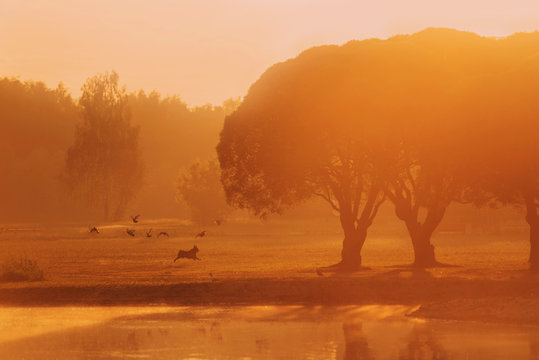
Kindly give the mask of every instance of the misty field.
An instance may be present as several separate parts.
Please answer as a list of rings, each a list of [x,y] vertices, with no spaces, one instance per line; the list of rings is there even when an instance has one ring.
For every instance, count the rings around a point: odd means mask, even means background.
[[[194,239],[200,228],[172,221],[156,221],[139,226],[128,226],[136,229],[135,238],[125,233],[126,224],[100,226],[100,234],[89,234],[87,226],[74,224],[56,226],[46,225],[6,226],[0,236],[0,263],[19,258],[35,260],[46,276],[44,281],[0,284],[0,287],[20,287],[74,285],[138,284],[165,284],[211,282],[210,272],[217,281],[249,279],[286,279],[319,278],[314,269],[338,263],[343,236],[337,231],[311,229],[305,223],[233,224],[209,227],[207,237]],[[528,244],[525,233],[510,235],[439,234],[433,239],[440,262],[459,266],[430,269],[429,273],[436,277],[452,277],[496,279],[507,279],[518,275],[527,268]],[[405,236],[385,236],[374,234],[366,242],[363,255],[364,265],[371,268],[345,277],[371,277],[377,274],[394,273],[398,265],[412,264],[413,254],[410,240]],[[182,259],[172,262],[179,249],[188,250],[196,243],[201,261]],[[153,227],[153,237],[146,237],[146,230]],[[157,236],[159,231],[167,231],[171,236]]]
[[[160,220],[131,225],[136,230],[134,238],[126,234],[127,222],[98,227],[100,234],[90,234],[86,224],[5,226],[0,236],[0,260],[2,264],[19,259],[35,262],[44,275],[43,281],[0,282],[0,305],[9,307],[56,306],[224,306],[269,305],[332,306],[381,304],[410,306],[417,309],[412,315],[417,317],[531,324],[539,324],[538,275],[528,270],[527,258],[529,247],[525,232],[500,235],[474,233],[436,233],[434,243],[439,261],[453,266],[422,270],[409,267],[413,260],[412,246],[406,236],[382,235],[381,227],[375,228],[365,245],[363,256],[365,269],[352,273],[334,273],[324,270],[321,275],[315,270],[339,262],[342,236],[333,222],[279,221],[260,222],[252,221],[226,223],[221,226],[209,226],[206,237],[194,239],[201,229],[186,222],[171,220]],[[197,254],[201,261],[185,259],[174,260],[179,249],[188,250],[196,244],[200,250]],[[156,237],[162,230],[170,233],[169,237]],[[148,229],[153,228],[151,237],[145,237]]]

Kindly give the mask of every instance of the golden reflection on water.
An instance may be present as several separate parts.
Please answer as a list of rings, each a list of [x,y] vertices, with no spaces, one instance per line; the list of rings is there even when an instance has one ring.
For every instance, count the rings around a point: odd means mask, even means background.
[[[154,359],[385,359],[536,359],[539,330],[534,327],[525,328],[458,322],[420,321],[405,316],[413,307],[372,305],[335,307],[309,306],[183,307],[100,307],[6,308],[0,309],[0,359],[110,359],[121,358]]]
[[[149,314],[172,311],[172,307],[45,307],[15,308],[10,307],[6,308],[0,308],[0,344],[7,342],[40,335],[48,333],[68,330],[73,328],[90,326],[106,322],[121,316]]]

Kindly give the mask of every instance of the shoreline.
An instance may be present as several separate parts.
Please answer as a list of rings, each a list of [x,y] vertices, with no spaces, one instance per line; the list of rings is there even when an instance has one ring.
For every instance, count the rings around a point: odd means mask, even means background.
[[[77,304],[99,305],[160,304],[192,305],[197,304],[258,304],[262,303],[277,304],[330,305],[378,303],[383,304],[423,304],[452,301],[489,298],[500,299],[511,297],[539,299],[539,282],[532,278],[501,280],[446,278],[413,279],[366,277],[327,277],[308,279],[247,279],[159,284],[113,284],[77,285],[47,284],[47,281],[28,283],[5,283],[0,286],[0,306],[15,306],[30,305],[61,306]]]

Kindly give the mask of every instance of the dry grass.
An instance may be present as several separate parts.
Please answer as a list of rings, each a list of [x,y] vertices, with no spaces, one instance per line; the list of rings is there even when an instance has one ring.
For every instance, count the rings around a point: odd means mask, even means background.
[[[11,259],[4,262],[0,267],[0,282],[9,282],[32,281],[37,281],[44,280],[44,274],[43,270],[39,267],[36,260],[25,258],[21,258],[17,259]]]
[[[251,225],[227,224],[208,228],[208,236],[202,239],[195,239],[194,235],[201,229],[192,226],[170,222],[152,222],[128,227],[137,229],[135,239],[125,233],[126,223],[100,227],[101,234],[89,234],[86,225],[38,226],[14,227],[0,234],[0,262],[19,257],[37,260],[47,276],[46,285],[150,284],[154,285],[208,281],[210,272],[219,280],[256,279],[296,279],[316,277],[314,268],[335,263],[339,260],[342,236],[336,228],[318,226],[321,230],[305,224],[294,225],[272,224]],[[458,235],[440,235],[435,238],[438,259],[442,262],[460,265],[463,267],[434,269],[431,275],[473,278],[511,278],[516,270],[526,269],[528,245],[525,234],[511,237],[489,237]],[[389,266],[410,263],[413,259],[411,245],[406,237],[371,235],[365,246],[363,256],[364,265],[371,267],[371,271],[354,275],[359,277],[388,272],[394,270]],[[194,244],[198,244],[200,261],[184,260],[172,261],[179,249],[189,250]],[[145,231],[152,226],[154,235],[163,229],[172,236],[145,238]],[[3,284],[2,286],[29,286],[33,285]]]

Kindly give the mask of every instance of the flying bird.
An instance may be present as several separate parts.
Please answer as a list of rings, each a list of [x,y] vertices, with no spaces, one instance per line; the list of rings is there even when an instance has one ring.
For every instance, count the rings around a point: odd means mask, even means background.
[[[94,233],[94,232],[98,234],[100,233],[98,229],[96,228],[98,227],[93,226],[95,227],[90,228],[89,233]]]
[[[316,268],[316,271],[317,275],[323,277],[324,275],[320,269],[318,268]]]
[[[138,223],[139,220],[138,219],[140,216],[140,214],[139,214],[135,216],[131,216],[131,218],[133,222],[134,223]]]
[[[163,236],[169,237],[169,234],[167,232],[163,231],[159,233],[158,236],[158,237]]]
[[[152,236],[151,231],[152,233],[152,228],[150,228],[146,233],[146,237],[148,237],[148,238]]]
[[[207,232],[208,231],[204,230],[200,232],[201,233],[196,234],[195,238],[199,238],[199,237],[201,238],[205,236]]]
[[[127,234],[133,237],[135,236],[135,231],[137,230],[127,228],[126,231]]]
[[[209,275],[211,278],[212,282],[213,282],[217,281],[215,277],[214,277],[212,273],[209,273]]]
[[[216,219],[213,221],[215,225],[220,226],[222,224],[222,220],[218,219]]]

